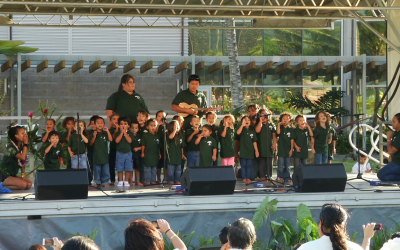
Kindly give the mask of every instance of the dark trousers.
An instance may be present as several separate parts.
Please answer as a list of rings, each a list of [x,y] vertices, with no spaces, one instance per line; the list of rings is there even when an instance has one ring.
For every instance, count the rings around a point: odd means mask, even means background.
[[[273,169],[273,157],[259,157],[259,172],[260,178],[266,178],[266,176],[271,177],[272,177]]]
[[[115,172],[116,156],[116,150],[110,150],[109,155],[109,164],[110,180],[111,182],[115,182]]]
[[[93,179],[93,153],[94,155],[93,151],[87,151],[89,167],[87,168],[88,170],[88,177],[89,185],[90,185]]]

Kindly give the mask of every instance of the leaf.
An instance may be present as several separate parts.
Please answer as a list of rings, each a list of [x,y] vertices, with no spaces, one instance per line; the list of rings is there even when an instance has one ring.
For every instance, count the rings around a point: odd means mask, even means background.
[[[26,42],[21,41],[7,40],[0,40],[0,50],[4,50],[11,49],[15,47],[19,46],[25,43]]]
[[[23,46],[19,46],[9,49],[4,49],[0,50],[0,54],[4,54],[10,56],[14,55],[18,53],[31,53],[36,51],[40,48],[35,48]]]
[[[297,220],[301,222],[302,221],[305,219],[309,218],[311,217],[312,219],[312,214],[310,210],[305,204],[301,203],[301,205],[300,203],[297,209]]]
[[[312,228],[312,224],[308,224],[306,228],[306,235],[310,235]]]
[[[276,199],[269,201],[269,194],[257,208],[254,214],[252,221],[254,225],[256,230],[258,230],[263,226],[264,222],[268,217],[268,215],[273,215],[276,213],[278,200]]]

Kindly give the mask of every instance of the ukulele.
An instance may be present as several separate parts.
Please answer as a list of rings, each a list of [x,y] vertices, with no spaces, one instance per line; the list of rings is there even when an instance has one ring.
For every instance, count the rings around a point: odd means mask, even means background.
[[[209,109],[207,108],[197,108],[199,107],[195,104],[192,104],[190,105],[184,102],[183,102],[179,104],[179,107],[184,108],[189,108],[195,111],[201,111]],[[186,117],[190,114],[184,113],[179,113],[177,114],[183,117]]]

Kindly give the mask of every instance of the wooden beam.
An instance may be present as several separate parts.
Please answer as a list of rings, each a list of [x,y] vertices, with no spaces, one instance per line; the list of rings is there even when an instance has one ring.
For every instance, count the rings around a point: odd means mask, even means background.
[[[101,60],[97,60],[97,61],[90,65],[89,68],[89,73],[92,73],[98,69],[100,69],[102,64],[102,61]]]
[[[208,68],[208,73],[210,74],[218,70],[223,68],[222,63],[222,61],[219,61],[215,63]]]
[[[273,68],[273,61],[270,61],[260,66],[259,71],[260,74],[269,70]]]
[[[48,68],[48,60],[45,60],[38,65],[37,66],[37,73],[41,72],[42,71],[47,68]]]
[[[341,68],[342,66],[342,61],[337,61],[339,62],[336,62],[332,64],[327,67],[326,74],[328,74],[334,72],[336,70]]]
[[[71,72],[74,73],[83,68],[84,64],[84,61],[82,60],[80,60],[71,67]]]
[[[257,62],[253,61],[247,64],[242,67],[241,73],[244,74],[256,68],[256,63]]]
[[[10,60],[8,60],[4,63],[1,65],[1,72],[4,72],[9,69],[13,66],[13,62],[10,58]]]
[[[280,65],[276,67],[275,68],[275,74],[278,74],[284,71],[289,69],[290,67],[290,61],[287,61],[285,62]]]
[[[136,61],[134,60],[124,66],[123,71],[125,73],[126,73],[135,68],[136,66]]]
[[[347,73],[351,71],[356,70],[359,66],[359,61],[354,61],[354,62],[345,66],[344,65],[343,72],[343,73]]]
[[[175,67],[175,74],[176,74],[188,68],[188,63],[189,62],[185,61],[181,63]]]
[[[314,73],[325,68],[325,63],[326,62],[323,61],[319,62],[311,66],[310,65],[309,72],[310,74]]]
[[[119,66],[118,60],[116,60],[114,61],[108,65],[107,65],[106,69],[106,73],[109,73],[118,68]]]
[[[367,63],[366,70],[369,71],[376,68],[376,62],[374,61],[370,61],[372,62]]]
[[[143,73],[153,68],[153,61],[148,61],[148,62],[141,66],[140,69],[140,73]]]
[[[387,71],[387,63],[384,64],[379,66],[378,67],[378,73],[381,73]]]
[[[302,62],[296,65],[292,68],[292,73],[295,73],[303,70],[307,68],[307,61],[303,61],[305,62]]]
[[[21,65],[21,72],[22,72],[31,67],[31,61],[32,60],[28,59],[23,63]]]
[[[170,68],[170,61],[167,61],[165,62],[158,67],[158,74],[160,74],[166,70]]]
[[[61,61],[54,66],[54,73],[56,73],[60,71],[66,67],[66,62],[67,61],[63,60]]]
[[[195,72],[197,72],[205,68],[205,61],[202,61],[198,63],[195,65]]]
[[[224,73],[227,74],[230,72],[229,66],[225,66],[224,69]]]

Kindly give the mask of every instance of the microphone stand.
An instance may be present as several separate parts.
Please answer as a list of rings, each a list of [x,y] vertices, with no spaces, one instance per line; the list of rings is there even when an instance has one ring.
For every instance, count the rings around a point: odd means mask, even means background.
[[[168,114],[167,112],[166,115],[162,118],[164,131],[163,135],[164,139],[163,144],[163,159],[164,175],[162,183],[162,188],[164,188],[166,176],[165,175],[167,169],[166,162],[166,147],[167,143],[166,134],[166,121]]]
[[[80,146],[79,148],[80,144],[80,140],[81,141],[79,137],[80,135],[80,130],[79,117],[79,113],[77,113],[77,128],[78,132],[77,130],[78,134],[78,150],[77,154],[78,160],[78,169],[80,169],[80,159],[79,154],[80,150],[79,152]]]
[[[268,147],[269,139],[269,132],[272,130],[268,128],[270,127],[269,126],[268,122],[269,124],[268,118],[269,120],[269,116],[273,115],[269,113],[263,115],[262,116],[266,117],[266,124],[267,134],[266,138],[267,144],[267,149],[269,152],[270,148]],[[266,180],[272,183],[274,188],[277,188],[278,187],[274,181],[272,179],[267,172],[266,179]],[[272,161],[272,166],[271,166],[273,169],[273,163]],[[271,145],[271,147],[273,143],[272,141]]]

